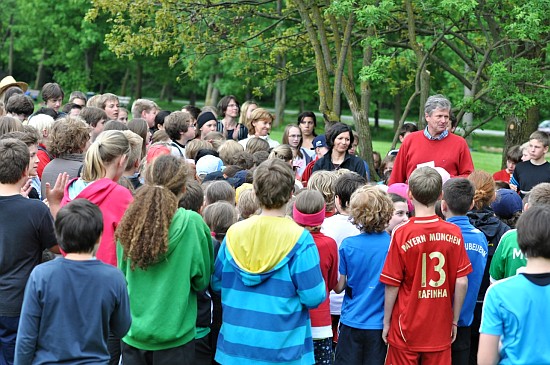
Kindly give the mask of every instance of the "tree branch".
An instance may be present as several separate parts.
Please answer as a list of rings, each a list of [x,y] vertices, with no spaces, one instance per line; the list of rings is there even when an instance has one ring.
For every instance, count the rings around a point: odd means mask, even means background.
[[[492,114],[488,117],[478,124],[474,126],[470,129],[465,131],[463,138],[465,138],[469,136],[472,132],[486,124],[496,117],[496,113]]]
[[[348,19],[345,30],[343,39],[341,43],[341,47],[338,56],[337,64],[335,72],[335,77],[333,95],[333,112],[339,116],[341,113],[341,99],[342,81],[347,54],[349,52],[351,37],[352,32],[351,31],[355,23],[355,17],[353,12],[351,12]]]

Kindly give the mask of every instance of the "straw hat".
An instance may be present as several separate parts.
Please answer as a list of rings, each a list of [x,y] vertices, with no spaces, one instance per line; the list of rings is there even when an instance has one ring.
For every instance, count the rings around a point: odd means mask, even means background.
[[[0,82],[0,95],[4,93],[9,87],[17,86],[23,90],[23,92],[27,91],[28,87],[28,84],[24,82],[18,82],[11,76],[5,76]]]

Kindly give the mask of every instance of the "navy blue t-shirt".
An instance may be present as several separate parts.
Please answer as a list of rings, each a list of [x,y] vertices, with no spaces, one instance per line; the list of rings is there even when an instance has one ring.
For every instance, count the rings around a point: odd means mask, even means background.
[[[107,343],[109,331],[119,338],[123,337],[130,328],[131,320],[128,295],[125,278],[120,270],[98,260],[76,261],[60,258],[37,266],[32,272],[27,285],[20,320],[16,345],[15,364],[51,364],[55,363],[80,364],[107,364],[110,358]]]

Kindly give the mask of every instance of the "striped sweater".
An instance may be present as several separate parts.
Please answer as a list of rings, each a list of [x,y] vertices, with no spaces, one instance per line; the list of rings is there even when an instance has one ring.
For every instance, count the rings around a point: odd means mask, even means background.
[[[231,226],[221,247],[216,261],[212,284],[213,290],[221,292],[223,315],[223,321],[217,345],[216,361],[223,364],[271,364],[275,363],[296,364],[314,364],[313,344],[311,334],[311,327],[308,309],[318,306],[325,298],[325,284],[321,273],[319,255],[311,234],[287,218],[259,216],[255,216]]]

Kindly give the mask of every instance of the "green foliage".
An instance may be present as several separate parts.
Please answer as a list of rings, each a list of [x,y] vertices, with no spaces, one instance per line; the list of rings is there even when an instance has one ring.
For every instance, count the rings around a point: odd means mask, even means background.
[[[360,72],[360,76],[361,80],[366,81],[378,81],[378,82],[386,80],[386,71],[391,61],[391,56],[378,56],[372,63],[371,65],[366,66],[362,68]]]
[[[505,61],[495,63],[489,67],[489,74],[491,77],[490,86],[493,91],[493,95],[501,101],[499,109],[499,114],[506,116],[513,115],[522,115],[530,108],[536,105],[538,101],[536,93],[525,93],[525,80],[537,80],[542,76],[537,67],[538,60],[519,59],[512,65]]]

